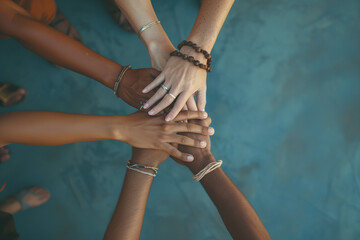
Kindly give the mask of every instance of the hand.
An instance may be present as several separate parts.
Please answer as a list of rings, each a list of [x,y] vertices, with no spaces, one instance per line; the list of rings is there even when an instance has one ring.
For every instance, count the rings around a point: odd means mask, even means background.
[[[184,132],[189,132],[207,135],[215,130],[211,128],[189,123],[179,123],[179,121],[194,119],[206,119],[208,115],[204,112],[194,111],[182,111],[172,122],[166,122],[162,116],[156,117],[151,117],[144,113],[139,112],[123,117],[124,121],[117,125],[122,127],[119,131],[115,132],[115,139],[126,142],[134,147],[140,148],[155,149],[162,150],[175,157],[185,161],[193,161],[194,157],[192,155],[183,153],[169,143],[176,143],[199,148],[202,148],[206,146],[206,142],[192,139],[190,137],[178,135],[177,133]]]
[[[145,69],[128,69],[125,74],[119,85],[118,92],[118,96],[125,102],[131,106],[140,109],[141,105],[143,105],[156,91],[155,89],[147,93],[142,93],[142,89],[154,80],[159,74],[157,70],[149,68]],[[141,110],[144,111],[144,109]]]
[[[161,88],[157,90],[156,94],[151,97],[144,106],[145,110],[152,106],[157,102],[161,100],[158,104],[149,111],[149,115],[156,115],[175,101],[175,103],[171,111],[166,116],[166,121],[172,121],[183,108],[188,101],[191,101],[194,106],[193,94],[197,92],[197,103],[196,105],[197,109],[203,111],[206,105],[206,80],[207,72],[204,70],[178,57],[172,56],[168,61],[162,73],[142,91],[147,93],[162,84],[163,84],[169,89],[168,92]],[[191,55],[200,60],[205,63],[204,57],[194,52],[189,52],[188,55]],[[176,101],[167,93],[170,93],[177,97]]]
[[[146,149],[142,149],[133,147],[132,150],[133,154],[132,155],[132,162],[138,164],[140,164],[148,166],[157,167],[169,157],[169,154],[165,152],[160,150]]]
[[[178,146],[178,149],[182,152],[190,154],[194,156],[195,160],[192,164],[196,164],[201,165],[201,162],[209,156],[211,156],[211,144],[209,135],[202,135],[194,133],[183,133],[182,135],[195,139],[199,141],[206,141],[206,147],[204,148],[195,148],[187,146],[181,145]],[[211,119],[209,116],[207,119],[203,120],[190,120],[189,123],[191,124],[195,124],[200,125],[204,127],[208,127],[211,123]],[[179,159],[173,157],[173,158],[177,163],[182,164],[184,162],[180,162]],[[185,164],[185,165],[189,166],[189,163]],[[214,135],[214,132],[211,134],[210,135]]]

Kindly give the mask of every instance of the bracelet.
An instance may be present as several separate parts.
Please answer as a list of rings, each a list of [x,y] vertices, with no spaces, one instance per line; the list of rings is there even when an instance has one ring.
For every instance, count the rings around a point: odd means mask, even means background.
[[[114,85],[113,91],[115,96],[118,97],[119,97],[117,91],[118,93],[118,88],[120,83],[122,79],[125,74],[125,72],[129,69],[131,69],[131,65],[126,65],[128,66],[124,67],[123,68],[119,74],[119,75]]]
[[[200,172],[193,176],[193,178],[195,181],[199,181],[207,174],[213,171],[221,166],[223,162],[221,161],[223,160],[219,160],[219,161],[209,163],[205,168],[200,171]]]
[[[129,159],[127,165],[128,166],[134,168],[139,168],[150,169],[154,171],[155,173],[156,175],[158,171],[158,168],[157,167],[153,167],[140,164],[132,163]]]
[[[193,48],[196,52],[201,53],[202,53],[207,60],[207,65],[210,66],[213,59],[212,58],[210,54],[205,50],[198,46],[196,45],[198,44],[194,43],[191,41],[184,40],[184,41],[179,44],[178,47],[179,51],[185,45]]]
[[[152,26],[158,24],[160,24],[160,21],[156,20],[158,21],[154,21],[147,24],[142,27],[138,30],[137,34],[139,37],[141,33]]]
[[[156,174],[154,174],[144,171],[140,170],[136,168],[133,168],[129,166],[126,167],[129,169],[140,173],[154,177],[156,177]]]
[[[172,52],[171,51],[170,56],[182,57],[181,58],[188,61],[196,66],[197,66],[202,69],[206,70],[207,72],[211,72],[211,66],[209,65],[205,65],[201,63],[200,62],[200,61],[195,59],[193,56],[189,56],[186,54],[184,54],[177,50],[176,50]]]

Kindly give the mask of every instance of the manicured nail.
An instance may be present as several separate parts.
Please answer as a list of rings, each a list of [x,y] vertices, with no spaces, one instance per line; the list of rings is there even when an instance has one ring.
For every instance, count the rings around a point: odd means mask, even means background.
[[[188,161],[192,162],[194,159],[195,158],[191,155],[188,155],[187,158]]]
[[[150,105],[146,103],[143,107],[145,109],[147,109],[149,106]]]
[[[204,148],[205,148],[207,144],[206,141],[201,141],[200,144],[201,147]]]
[[[206,118],[208,117],[208,114],[205,112],[203,112],[203,117]]]
[[[166,122],[167,120],[167,122],[172,120],[172,114],[168,114],[165,119]]]
[[[215,131],[214,128],[209,128],[208,131],[209,134],[212,135],[213,135]]]
[[[152,109],[151,112],[150,110],[148,114],[150,115],[154,115],[155,114],[155,110]]]

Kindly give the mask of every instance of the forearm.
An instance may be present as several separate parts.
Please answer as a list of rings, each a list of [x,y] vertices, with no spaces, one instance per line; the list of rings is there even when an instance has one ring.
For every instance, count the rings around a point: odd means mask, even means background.
[[[202,185],[217,208],[228,230],[234,239],[270,239],[270,238],[264,226],[255,211],[245,197],[233,183],[221,168],[219,168],[208,174],[200,181]],[[188,166],[193,173],[196,174],[208,164],[212,162],[216,161],[212,155],[209,155],[201,159],[196,163],[187,163]]]
[[[45,146],[67,144],[77,142],[103,140],[110,139],[114,139],[114,126],[121,116],[117,117],[111,116],[102,116],[86,115],[52,112],[30,111],[25,111],[21,112],[15,112],[3,114],[0,115],[0,146],[15,143],[19,144],[40,145]]]
[[[209,52],[211,52],[216,40],[218,35],[229,12],[235,0],[203,0],[198,16],[190,34],[187,40],[192,41],[202,48]]]
[[[147,48],[151,58],[152,66],[158,69],[164,66],[169,57],[169,53],[175,49],[172,44],[164,30],[161,24],[157,24],[142,32],[139,37]],[[140,28],[151,22],[158,20],[150,0],[117,0],[116,3],[121,10],[123,12],[135,31],[137,32]]]
[[[26,48],[53,63],[87,76],[96,80],[108,87],[112,89],[117,76],[123,67],[112,61],[89,49],[79,42],[52,28],[35,20],[25,11],[16,4],[10,1],[5,1],[1,3],[1,15],[0,32],[14,38]]]
[[[117,239],[126,240],[132,240],[140,238],[141,230],[147,202],[148,197],[153,179],[153,177],[133,171],[128,169],[125,178],[121,194],[114,213],[105,234],[104,239],[107,240],[113,240]]]

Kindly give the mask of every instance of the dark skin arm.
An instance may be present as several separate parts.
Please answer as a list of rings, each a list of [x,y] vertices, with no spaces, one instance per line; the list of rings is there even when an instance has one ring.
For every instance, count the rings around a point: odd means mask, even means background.
[[[112,90],[116,80],[123,67],[119,64],[104,57],[88,48],[81,43],[50,27],[36,20],[25,10],[15,3],[9,0],[0,1],[0,34],[6,35],[15,39],[22,45],[29,50],[55,64],[87,76],[94,79]],[[144,94],[140,91],[155,78],[159,73],[153,69],[139,69],[137,70],[129,70],[125,75],[119,87],[118,94],[124,101],[135,108],[139,109],[140,105],[140,101],[144,102],[152,96],[152,94]]]
[[[105,240],[130,240],[139,239],[146,207],[146,205],[152,182],[153,182],[153,177],[139,173],[129,169],[127,169],[126,175],[117,205],[104,237]],[[168,158],[168,154],[164,152],[155,150],[141,149],[133,148],[132,162],[149,166],[157,167]],[[153,173],[151,170],[144,170]]]
[[[221,168],[218,168],[204,176],[200,182],[217,208],[226,227],[231,235],[235,239],[245,239],[268,240],[270,237],[266,229],[253,208],[246,198]],[[210,150],[210,138],[196,134],[185,134],[184,135],[195,138],[205,140],[207,141],[207,147],[203,149],[196,149],[191,147],[179,146],[179,150],[194,155],[195,159],[192,163],[184,163],[190,170],[195,175],[206,166],[210,163],[216,161]],[[200,124],[203,126],[209,126],[211,119],[205,120],[192,120],[188,122]]]

